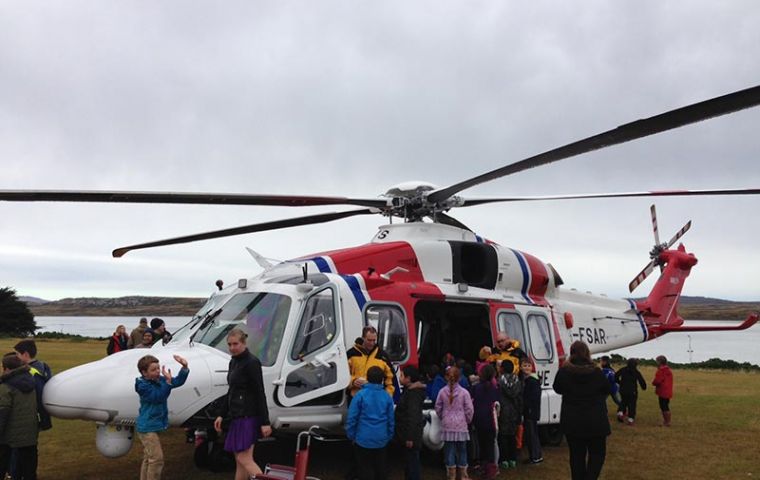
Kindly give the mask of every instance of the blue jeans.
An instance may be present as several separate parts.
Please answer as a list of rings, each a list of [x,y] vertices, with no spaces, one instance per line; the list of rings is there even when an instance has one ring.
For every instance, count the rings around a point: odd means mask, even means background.
[[[444,462],[447,467],[451,467],[456,466],[463,467],[468,465],[467,460],[467,442],[463,441],[444,441]]]

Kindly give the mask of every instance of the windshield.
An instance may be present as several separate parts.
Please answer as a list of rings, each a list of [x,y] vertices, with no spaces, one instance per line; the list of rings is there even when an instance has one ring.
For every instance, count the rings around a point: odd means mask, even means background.
[[[229,296],[229,294],[214,293],[192,318],[189,322],[172,334],[172,342],[180,342],[191,336],[193,330],[202,319],[206,317],[207,314],[216,310]]]
[[[259,358],[263,366],[272,366],[275,362],[283,336],[291,305],[291,300],[289,296],[273,293],[252,292],[238,294],[223,305],[221,313],[211,322],[195,335],[194,341],[213,347],[228,353],[226,338],[227,333],[235,327],[239,327],[248,333],[247,346],[250,352]]]

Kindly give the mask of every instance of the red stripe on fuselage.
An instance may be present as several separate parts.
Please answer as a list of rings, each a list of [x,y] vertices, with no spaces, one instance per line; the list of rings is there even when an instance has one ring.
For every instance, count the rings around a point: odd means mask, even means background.
[[[390,242],[384,243],[366,244],[362,246],[316,254],[310,257],[319,256],[330,257],[339,273],[344,275],[365,272],[370,268],[379,274],[385,273],[396,267],[401,267],[409,271],[396,273],[391,277],[395,281],[403,282],[416,281],[424,281],[417,257],[411,245],[406,242]]]
[[[548,305],[545,296],[548,286],[549,276],[547,270],[543,262],[531,255],[523,252],[521,252],[527,263],[531,274],[531,280],[528,290],[528,294],[533,301],[540,305]]]

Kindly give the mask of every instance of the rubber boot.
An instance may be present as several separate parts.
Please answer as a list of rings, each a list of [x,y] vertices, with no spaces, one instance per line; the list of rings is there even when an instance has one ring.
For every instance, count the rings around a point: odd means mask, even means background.
[[[664,411],[663,414],[664,426],[669,427],[671,426],[671,420],[672,416],[671,411]]]
[[[493,463],[488,463],[485,465],[484,474],[484,478],[487,480],[491,480],[497,477],[499,470],[497,464]]]
[[[463,466],[461,467],[457,467],[458,478],[461,480],[470,480],[470,478],[468,475],[468,466]]]
[[[446,475],[447,480],[456,480],[457,474],[457,467],[454,466],[450,467],[447,466],[446,469],[447,477]]]

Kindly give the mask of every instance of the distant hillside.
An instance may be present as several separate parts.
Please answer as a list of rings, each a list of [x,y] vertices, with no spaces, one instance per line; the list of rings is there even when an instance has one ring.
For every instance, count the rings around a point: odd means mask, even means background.
[[[192,316],[205,302],[205,298],[128,296],[116,298],[99,298],[95,297],[79,298],[70,298],[42,303],[26,300],[29,307],[35,315],[44,316]],[[691,320],[707,319],[712,320],[744,320],[749,312],[760,312],[760,302],[738,302],[706,297],[686,297],[681,297],[679,312],[684,319]],[[27,299],[35,297],[21,297]]]
[[[99,298],[95,297],[77,298],[67,298],[42,304],[27,304],[35,316],[143,316],[147,317],[160,316],[190,316],[196,313],[205,302],[206,298],[162,297],[128,296],[116,298]]]
[[[20,296],[19,299],[23,302],[27,303],[27,305],[38,305],[42,304],[50,302],[48,301],[50,300],[45,300],[37,297],[29,296]]]

